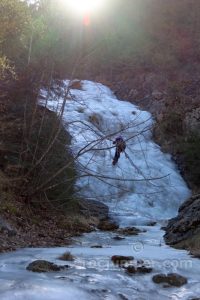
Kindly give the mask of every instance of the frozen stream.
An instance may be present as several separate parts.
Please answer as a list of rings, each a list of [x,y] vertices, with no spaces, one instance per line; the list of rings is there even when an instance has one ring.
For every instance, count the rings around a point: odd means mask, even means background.
[[[78,152],[77,166],[82,170],[80,178],[77,182],[77,189],[86,197],[103,201],[110,207],[110,214],[122,227],[129,226],[136,226],[147,231],[135,236],[126,236],[124,240],[117,241],[112,238],[117,234],[96,231],[75,240],[73,246],[67,248],[29,249],[24,249],[11,253],[0,255],[0,300],[40,300],[91,299],[147,299],[192,299],[200,296],[200,261],[189,256],[186,251],[176,250],[165,245],[163,238],[163,232],[160,228],[168,218],[175,216],[180,204],[191,194],[169,155],[163,154],[158,146],[151,139],[151,133],[152,119],[150,114],[125,101],[117,100],[108,88],[100,84],[84,81],[82,90],[71,89],[66,102],[63,117],[63,121],[72,136],[72,151],[75,157]],[[26,267],[32,260],[43,259],[62,264],[57,258],[66,251],[69,251],[76,256],[75,261],[70,263],[71,269],[57,273],[39,274],[26,271]],[[143,260],[154,269],[151,274],[130,276],[122,269],[113,265],[110,259],[112,255],[129,255]],[[152,275],[159,273],[176,272],[188,278],[188,283],[180,288],[164,288],[152,282]],[[58,98],[58,93],[42,91],[43,95],[48,99],[47,107],[59,113],[68,84],[66,80]],[[112,165],[112,159],[115,151],[112,142],[120,133],[127,142],[126,156],[122,154],[118,163],[114,168]],[[91,248],[91,245],[101,244],[103,248]],[[154,226],[149,226],[153,221],[158,223]]]

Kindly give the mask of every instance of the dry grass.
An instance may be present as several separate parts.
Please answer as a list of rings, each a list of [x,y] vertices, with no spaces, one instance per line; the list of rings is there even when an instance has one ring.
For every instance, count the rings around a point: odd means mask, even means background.
[[[71,212],[67,217],[68,218],[63,219],[61,223],[63,224],[61,226],[66,229],[70,232],[76,234],[80,234],[84,232],[91,232],[93,227],[96,227],[98,223],[98,222],[97,218],[93,217],[88,217],[81,215],[77,214],[79,213],[77,212],[78,213],[73,215]]]
[[[60,256],[58,258],[59,260],[68,261],[74,261],[75,257],[69,252],[66,252],[64,253]]]

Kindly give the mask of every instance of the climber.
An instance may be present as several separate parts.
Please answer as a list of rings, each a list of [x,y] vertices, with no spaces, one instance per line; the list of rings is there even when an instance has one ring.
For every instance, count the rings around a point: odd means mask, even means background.
[[[125,151],[126,147],[126,143],[125,142],[121,136],[117,137],[113,143],[114,144],[116,145],[116,149],[114,158],[112,164],[115,165],[116,165],[116,162],[117,164],[119,157],[120,159],[120,154]]]

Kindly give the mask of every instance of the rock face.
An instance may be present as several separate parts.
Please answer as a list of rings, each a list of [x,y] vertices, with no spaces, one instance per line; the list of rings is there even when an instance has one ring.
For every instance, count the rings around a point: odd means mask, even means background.
[[[82,200],[78,202],[80,203],[79,204],[80,212],[85,216],[91,217],[95,217],[100,220],[107,219],[108,217],[109,207],[104,204],[98,201],[92,200]]]
[[[200,194],[193,196],[189,199],[183,203],[179,210],[178,216],[170,220],[166,228],[166,233],[164,236],[166,243],[175,247],[180,248],[192,250],[200,250]]]
[[[162,283],[166,283],[170,286],[173,286],[180,287],[185,284],[187,283],[187,279],[184,277],[178,274],[174,273],[169,273],[168,275],[162,274],[160,274],[154,275],[152,279],[154,283],[158,284]]]
[[[69,268],[69,266],[59,266],[51,262],[49,262],[45,260],[36,260],[29,264],[26,269],[29,271],[43,273],[41,272],[46,272],[59,271],[63,270],[67,268]]]

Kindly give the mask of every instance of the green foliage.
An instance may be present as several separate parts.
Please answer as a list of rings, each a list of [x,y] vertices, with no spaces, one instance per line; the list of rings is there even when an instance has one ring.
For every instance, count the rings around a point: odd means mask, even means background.
[[[0,80],[6,79],[6,77],[10,75],[14,78],[16,74],[15,75],[15,70],[13,66],[11,66],[9,60],[4,56],[0,56]]]
[[[0,58],[5,56],[9,59],[16,65],[22,63],[26,59],[25,54],[27,45],[25,35],[27,35],[30,24],[30,20],[31,18],[28,6],[26,1],[14,0],[0,0]],[[21,55],[25,56],[21,61]]]
[[[26,1],[14,0],[0,0],[0,10],[1,14],[0,23],[0,43],[3,44],[7,42],[11,39],[15,39],[17,35],[17,37],[21,36],[25,31],[27,26],[28,26],[30,19],[30,13],[29,15],[28,7]]]

